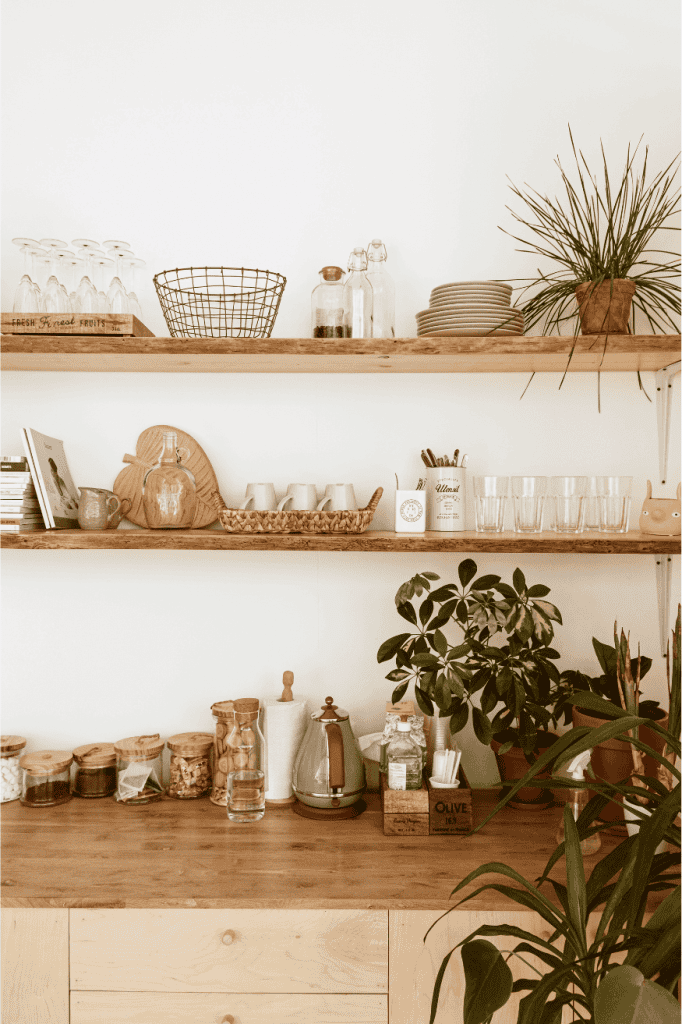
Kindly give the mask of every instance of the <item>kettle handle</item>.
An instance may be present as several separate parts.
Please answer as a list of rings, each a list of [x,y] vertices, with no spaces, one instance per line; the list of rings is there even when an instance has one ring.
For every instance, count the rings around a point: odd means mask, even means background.
[[[340,726],[336,723],[329,723],[325,726],[327,737],[329,759],[329,785],[332,790],[340,788],[341,790],[345,785],[345,772],[343,738]]]

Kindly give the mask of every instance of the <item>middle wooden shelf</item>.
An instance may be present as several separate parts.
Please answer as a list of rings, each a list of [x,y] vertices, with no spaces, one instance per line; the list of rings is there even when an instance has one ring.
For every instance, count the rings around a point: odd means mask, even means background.
[[[177,530],[120,529],[103,531],[67,530],[48,530],[2,534],[2,547],[25,550],[75,550],[79,549],[146,550],[375,552],[470,552],[511,553],[672,555],[681,553],[680,536],[656,536],[633,531],[623,534],[591,532],[568,534],[549,532],[534,534],[503,533],[487,534],[470,531],[455,533],[428,531],[422,534],[397,533],[390,531],[371,530],[358,534],[320,534],[228,533],[219,529]]]

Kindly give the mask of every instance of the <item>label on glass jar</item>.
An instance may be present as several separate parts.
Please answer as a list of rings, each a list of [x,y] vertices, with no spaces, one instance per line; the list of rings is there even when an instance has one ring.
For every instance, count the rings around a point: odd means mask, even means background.
[[[405,763],[390,761],[388,765],[388,788],[396,790],[407,790],[407,766]]]

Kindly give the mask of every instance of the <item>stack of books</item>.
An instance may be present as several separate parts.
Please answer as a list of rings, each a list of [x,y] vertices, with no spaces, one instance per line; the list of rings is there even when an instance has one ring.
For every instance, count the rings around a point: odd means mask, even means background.
[[[0,532],[17,532],[41,530],[45,528],[44,522],[27,459],[22,456],[4,456],[0,457]]]

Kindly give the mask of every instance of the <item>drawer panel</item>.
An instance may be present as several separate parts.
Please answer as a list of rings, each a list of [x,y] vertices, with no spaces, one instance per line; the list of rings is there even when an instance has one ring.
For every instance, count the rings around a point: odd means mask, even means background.
[[[70,911],[70,946],[71,988],[75,990],[110,991],[296,993],[375,993],[388,991],[388,911],[355,910],[82,910]]]
[[[68,959],[68,909],[2,909],[2,1007],[0,1018],[4,1024],[69,1024]]]
[[[388,1024],[387,995],[240,995],[205,993],[73,992],[71,1003],[71,1024],[189,1024],[298,1024]]]

